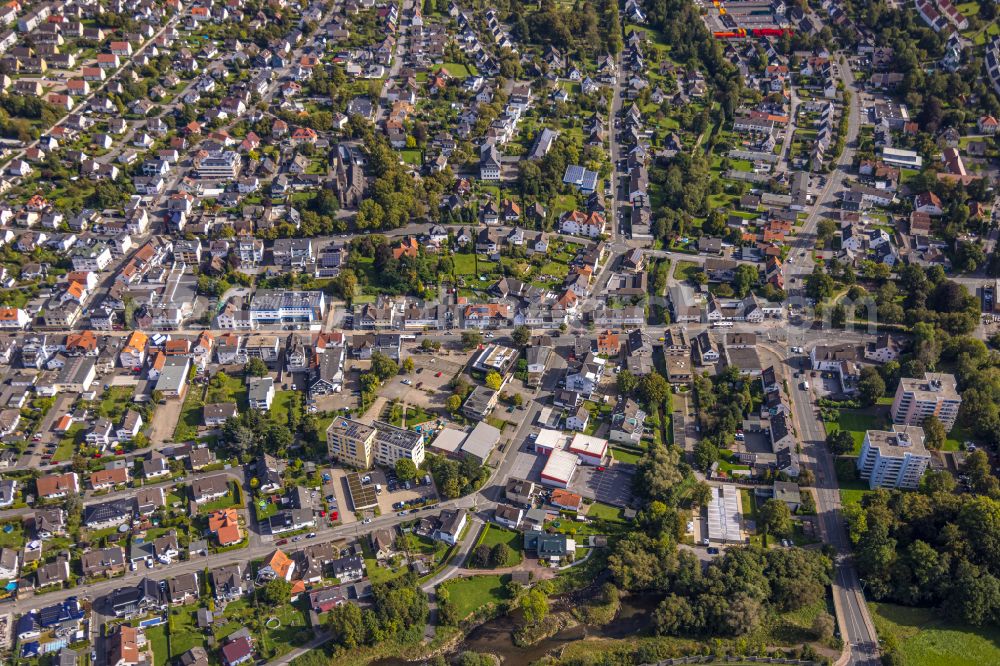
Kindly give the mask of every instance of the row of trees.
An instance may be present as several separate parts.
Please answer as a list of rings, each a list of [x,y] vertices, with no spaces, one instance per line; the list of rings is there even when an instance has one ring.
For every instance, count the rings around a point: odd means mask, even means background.
[[[372,606],[362,610],[357,604],[349,603],[333,608],[327,620],[327,625],[341,647],[350,649],[365,645],[375,645],[384,641],[405,638],[415,640],[421,636],[428,617],[428,603],[426,595],[421,589],[415,576],[411,572],[389,582],[372,585]]]
[[[1000,623],[1000,506],[997,479],[992,475],[986,455],[978,451],[970,456],[966,468],[972,493],[955,493],[955,481],[948,472],[929,472],[924,478],[922,492],[878,491],[866,496],[861,505],[850,505],[845,508],[850,537],[855,546],[858,566],[868,594],[876,600],[888,600],[907,605],[935,605],[955,619],[975,625]]]
[[[443,498],[450,499],[469,494],[479,489],[486,481],[489,475],[489,468],[479,464],[471,458],[465,458],[460,461],[432,454],[428,454],[425,459],[425,469],[430,472]]]

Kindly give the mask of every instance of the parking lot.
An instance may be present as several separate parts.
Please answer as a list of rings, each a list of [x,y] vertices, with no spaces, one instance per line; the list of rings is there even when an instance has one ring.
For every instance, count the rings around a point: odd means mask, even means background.
[[[465,357],[460,355],[449,357],[450,352],[444,351],[429,353],[415,351],[410,357],[414,362],[414,371],[406,375],[393,378],[386,383],[380,393],[389,399],[399,399],[408,403],[425,407],[443,406],[444,401],[451,392],[448,386],[454,376],[465,368]]]
[[[437,499],[437,493],[432,479],[430,485],[424,485],[424,477],[419,477],[420,486],[412,481],[410,490],[400,486],[390,492],[390,487],[393,487],[393,483],[383,469],[375,468],[368,472],[372,479],[372,483],[381,486],[382,492],[377,495],[379,510],[382,515],[390,515],[401,510],[393,507],[400,502],[408,502],[419,499],[432,501]]]
[[[332,494],[335,498],[336,502],[336,506],[328,502],[329,509],[339,511],[339,518],[342,524],[348,524],[353,523],[357,520],[353,512],[347,495],[345,478],[347,473],[343,468],[328,468],[322,471],[326,475],[330,477],[328,481],[324,481],[322,490],[324,498]]]
[[[625,507],[630,504],[632,497],[631,489],[634,467],[627,465],[614,465],[606,467],[602,471],[597,468],[579,464],[573,479],[569,485],[569,490],[590,499],[614,506]]]
[[[510,470],[510,477],[515,478],[529,480],[537,482],[544,467],[546,461],[545,457],[526,451],[523,445],[516,455]]]
[[[768,454],[772,452],[771,442],[768,434],[762,431],[749,431],[744,433],[744,440],[741,447],[747,452],[754,453],[761,453]]]

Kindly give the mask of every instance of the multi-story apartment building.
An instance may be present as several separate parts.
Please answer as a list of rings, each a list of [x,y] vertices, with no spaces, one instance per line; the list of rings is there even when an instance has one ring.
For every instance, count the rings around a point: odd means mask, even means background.
[[[241,158],[238,153],[230,151],[214,151],[199,160],[196,165],[198,177],[205,179],[233,179],[239,173],[241,166]]]
[[[895,488],[914,489],[918,487],[920,480],[930,463],[930,456],[924,444],[924,431],[920,426],[894,425],[892,431],[870,430],[866,432],[861,453],[857,460],[857,468],[862,479],[868,480],[871,488]]]
[[[892,421],[897,424],[922,425],[925,419],[932,415],[937,417],[949,432],[953,427],[958,415],[962,400],[958,392],[954,375],[941,373],[925,373],[924,378],[904,378],[900,380],[891,409]]]
[[[304,323],[309,323],[321,321],[325,312],[325,295],[320,291],[264,290],[258,290],[254,296],[250,310],[250,318],[253,325],[266,325]]]
[[[342,463],[362,469],[366,469],[371,466],[376,430],[373,426],[349,419],[335,418],[329,427],[327,433],[328,452],[331,457]]]
[[[374,445],[374,455],[376,462],[386,467],[393,468],[399,459],[409,459],[419,466],[424,460],[424,437],[422,433],[393,426],[387,423],[377,421],[373,424],[377,430]]]
[[[421,433],[396,427],[384,422],[375,421],[371,426],[354,420],[337,418],[333,421],[327,431],[327,439],[329,455],[340,462],[362,469],[370,468],[373,462],[392,468],[399,459],[409,459],[419,466],[424,460],[424,438]]]
[[[99,272],[104,270],[112,260],[112,254],[109,247],[101,242],[92,246],[80,246],[73,251],[71,260],[72,260],[73,269],[77,271],[86,271]]]

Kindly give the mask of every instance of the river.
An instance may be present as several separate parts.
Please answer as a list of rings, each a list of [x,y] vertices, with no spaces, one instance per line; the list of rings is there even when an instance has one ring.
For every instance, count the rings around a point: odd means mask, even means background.
[[[517,665],[529,664],[551,653],[557,653],[565,644],[591,637],[618,639],[645,633],[650,627],[651,614],[662,598],[658,595],[634,595],[622,598],[619,612],[609,624],[601,626],[579,625],[565,629],[532,646],[520,647],[514,644],[512,636],[518,614],[502,616],[489,621],[472,630],[455,650],[447,656],[451,659],[466,651],[495,654],[503,659],[504,664]],[[371,666],[414,666],[414,662],[393,658],[374,661]]]

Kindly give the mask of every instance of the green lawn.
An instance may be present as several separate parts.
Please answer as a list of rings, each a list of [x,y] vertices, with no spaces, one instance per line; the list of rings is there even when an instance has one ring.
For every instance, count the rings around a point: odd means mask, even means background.
[[[590,505],[586,514],[588,518],[612,522],[623,522],[622,513],[622,509],[611,505],[600,502],[595,502]]]
[[[956,425],[949,434],[943,447],[942,450],[947,451],[958,451],[961,449],[964,442],[972,440],[971,434],[962,426]]]
[[[454,267],[455,275],[476,275],[476,254],[456,254],[452,256]]]
[[[641,459],[641,454],[631,450],[615,447],[611,447],[611,454],[614,460],[625,463],[635,464]]]
[[[886,409],[878,407],[861,410],[853,410],[843,409],[839,410],[837,421],[823,421],[827,434],[840,430],[850,431],[854,442],[854,448],[850,454],[855,455],[860,454],[866,430],[887,427]]]
[[[470,75],[470,69],[465,65],[457,63],[447,62],[441,66],[453,77],[464,79]]]
[[[240,410],[245,410],[248,405],[248,390],[243,378],[227,375],[221,372],[212,378],[207,388],[204,401],[206,403],[232,402],[237,404]]]
[[[757,507],[753,495],[749,489],[740,489],[741,508],[745,518],[751,521],[756,525],[757,519]],[[762,536],[754,532],[750,538],[753,545],[762,545]]]
[[[841,486],[840,491],[841,505],[845,506],[853,504],[860,504],[866,494],[871,492],[870,488],[863,482],[857,482],[857,487],[845,487]]]
[[[134,393],[134,387],[130,386],[112,386],[102,396],[98,409],[99,416],[110,419],[113,423],[118,423],[121,419],[132,401],[132,397]]]
[[[675,278],[679,280],[693,280],[693,276],[697,273],[701,272],[701,266],[697,263],[685,261],[678,261],[675,268],[674,273]]]
[[[979,11],[979,3],[975,2],[966,2],[964,3],[956,4],[955,6],[962,15],[969,17],[978,15]]]
[[[197,605],[189,605],[171,610],[169,619],[170,637],[170,658],[175,659],[193,647],[205,645],[206,636],[197,626]],[[155,655],[154,659],[159,663],[159,655]]]
[[[865,495],[871,492],[868,482],[858,478],[854,478],[846,476],[846,472],[842,475],[838,464],[837,474],[839,475],[837,479],[840,491],[841,503],[844,506],[852,504],[860,504]],[[844,458],[850,458],[850,456],[844,456]]]
[[[508,599],[504,585],[509,576],[491,575],[484,575],[451,580],[442,584],[449,592],[451,600],[455,606],[457,617],[464,620],[475,611],[490,603],[499,603]]]
[[[19,549],[23,547],[25,543],[23,522],[20,520],[15,520],[0,524],[0,547],[15,549]],[[4,530],[8,525],[12,528],[10,532]]]
[[[277,505],[268,501],[257,499],[254,503],[254,508],[257,520],[259,522],[266,520],[277,513],[278,509]]]
[[[82,439],[82,434],[86,427],[84,423],[74,422],[61,438],[53,455],[53,460],[59,462],[71,459],[77,448],[77,439]]]
[[[541,266],[539,270],[539,275],[548,275],[563,278],[568,274],[569,269],[568,264],[551,261]]]
[[[303,644],[312,638],[312,631],[308,629],[308,615],[302,606],[304,602],[300,599],[297,605],[289,603],[279,606],[270,613],[280,620],[281,626],[274,630],[266,630],[266,641],[269,655],[274,656],[286,654],[296,647]]]
[[[491,548],[501,543],[507,544],[513,550],[516,555],[514,564],[519,564],[523,557],[523,537],[520,532],[508,529],[497,525],[488,524],[481,537],[478,545],[485,545]]]
[[[912,608],[888,604],[870,603],[870,607],[878,635],[883,639],[889,636],[895,636],[902,663],[908,666],[975,666],[1000,663],[1000,628],[990,627],[975,628],[951,622],[945,619],[944,615],[935,609]]]
[[[422,152],[417,149],[405,149],[400,151],[400,156],[404,163],[419,167],[422,163]]]
[[[167,663],[170,659],[167,648],[166,624],[161,624],[145,629],[145,636],[152,646],[153,654],[153,666],[162,666]]]
[[[294,404],[296,391],[287,390],[289,391],[279,391],[275,393],[270,412],[271,417],[276,423],[284,425],[288,422],[288,415],[290,407]]]

